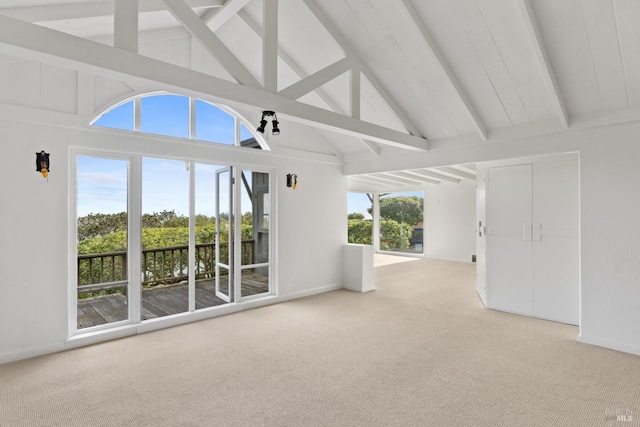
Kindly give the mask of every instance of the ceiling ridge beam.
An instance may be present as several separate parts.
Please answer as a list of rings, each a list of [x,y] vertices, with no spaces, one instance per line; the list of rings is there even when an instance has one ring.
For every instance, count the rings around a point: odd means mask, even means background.
[[[237,15],[240,10],[253,0],[226,0],[221,8],[213,8],[205,12],[201,18],[202,21],[214,32],[220,28],[234,16]]]
[[[247,86],[258,88],[262,86],[258,81],[251,73],[235,56],[188,5],[182,0],[163,0],[169,10],[173,15],[195,39],[199,41],[208,52],[213,55],[228,72],[240,83]]]
[[[341,48],[346,56],[351,57],[355,64],[394,113],[398,119],[402,122],[406,130],[412,135],[421,136],[421,134],[408,117],[406,113],[395,101],[377,79],[368,67],[366,66],[337,29],[324,13],[317,5],[314,0],[303,0],[305,4]]]
[[[426,49],[435,60],[435,64],[445,76],[453,88],[456,94],[458,99],[464,107],[464,111],[478,134],[483,140],[487,140],[488,136],[487,130],[471,101],[459,82],[455,74],[442,54],[430,34],[425,25],[420,19],[418,14],[414,7],[409,0],[401,0],[405,7],[400,9],[406,14],[404,15],[413,23],[420,33]]]
[[[292,99],[297,99],[318,88],[348,71],[352,68],[352,62],[349,57],[345,57],[322,69],[285,88],[278,92],[278,94]]]
[[[561,93],[557,79],[544,44],[536,17],[529,0],[518,0],[519,7],[533,48],[544,79],[547,87],[553,99],[554,104],[556,108],[558,117],[565,128],[569,128],[569,115]]]
[[[50,5],[24,6],[0,8],[0,14],[28,22],[42,22],[66,20],[78,19],[114,15],[114,0],[105,0],[85,3],[69,3]],[[167,9],[162,0],[139,0],[139,13],[162,11]],[[225,4],[224,0],[187,0],[187,4],[192,8],[217,8]]]
[[[269,92],[263,89],[243,85],[144,56],[126,51],[68,34],[0,15],[0,50],[8,54],[122,80],[128,84],[153,82],[160,90],[172,90],[190,96],[203,96],[212,101],[233,105],[247,105],[259,108],[268,105],[280,115],[289,117],[293,121],[380,143],[417,151],[429,150],[429,142],[425,139],[299,102]]]

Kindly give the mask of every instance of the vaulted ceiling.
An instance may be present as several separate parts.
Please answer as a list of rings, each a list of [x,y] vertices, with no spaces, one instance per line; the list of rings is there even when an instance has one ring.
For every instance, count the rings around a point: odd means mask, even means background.
[[[418,151],[443,149],[453,144],[474,144],[539,133],[565,132],[574,127],[599,126],[640,119],[640,4],[637,0],[267,0],[3,0],[0,9],[2,15],[150,57],[257,90],[254,103],[244,98],[230,101],[247,104],[245,113],[257,118],[261,109],[277,109],[283,133],[287,130],[296,137],[282,145],[333,157],[345,163]],[[452,172],[415,170],[394,175],[399,184],[451,181]],[[356,177],[349,184],[355,189],[368,189],[376,182],[382,186],[391,180],[371,175]],[[456,168],[460,180],[473,173],[472,165]],[[0,43],[8,43],[7,37],[0,37]]]

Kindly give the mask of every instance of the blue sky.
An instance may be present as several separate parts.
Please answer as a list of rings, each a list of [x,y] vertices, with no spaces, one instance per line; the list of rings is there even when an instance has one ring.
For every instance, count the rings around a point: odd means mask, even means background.
[[[81,156],[77,159],[78,193],[78,216],[84,216],[90,213],[119,213],[127,210],[128,161]],[[189,177],[188,164],[184,161],[164,159],[142,158],[142,213],[149,213],[172,210],[181,215],[189,215]],[[189,125],[189,98],[172,95],[161,95],[141,98],[141,130],[145,132],[187,138]],[[197,100],[196,105],[196,137],[201,140],[226,144],[234,144],[234,118],[211,104]],[[215,171],[226,166],[196,163],[196,214],[215,215]],[[133,130],[133,101],[129,101],[108,112],[94,123],[98,126],[129,130]],[[251,203],[243,189],[242,211],[251,211]],[[240,138],[245,139],[252,137],[251,132],[241,124]],[[228,195],[222,193],[221,206],[228,206]],[[250,171],[245,171],[245,176],[250,176]],[[248,178],[249,186],[252,179]]]

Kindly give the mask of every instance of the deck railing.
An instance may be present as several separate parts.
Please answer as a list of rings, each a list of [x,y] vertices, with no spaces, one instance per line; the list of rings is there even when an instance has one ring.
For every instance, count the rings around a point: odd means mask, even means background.
[[[127,266],[127,250],[108,253],[78,255],[77,262],[78,294],[120,288],[125,291],[128,283]],[[142,250],[142,287],[151,287],[159,285],[178,283],[188,279],[189,270],[188,253],[188,245],[162,248],[146,249]],[[208,244],[196,244],[195,249],[195,256],[196,262],[193,270],[196,280],[215,277],[215,243]],[[242,240],[241,245],[242,265],[255,264],[254,240]],[[224,263],[228,265],[228,244],[220,247],[220,256]]]

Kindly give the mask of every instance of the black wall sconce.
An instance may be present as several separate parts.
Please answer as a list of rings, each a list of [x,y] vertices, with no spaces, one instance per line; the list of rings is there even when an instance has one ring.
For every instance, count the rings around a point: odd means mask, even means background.
[[[36,171],[41,173],[43,177],[48,179],[48,174],[50,170],[50,153],[46,153],[45,151],[40,151],[42,152],[36,153]]]
[[[264,133],[266,127],[268,122],[267,123],[266,117],[273,117],[272,124],[272,135],[280,135],[280,130],[278,126],[279,123],[277,119],[276,112],[267,110],[262,112],[262,117],[259,125],[257,131],[261,133]]]
[[[296,190],[297,186],[297,175],[295,174],[287,174],[286,181],[286,186],[289,188],[293,188],[291,189]]]

